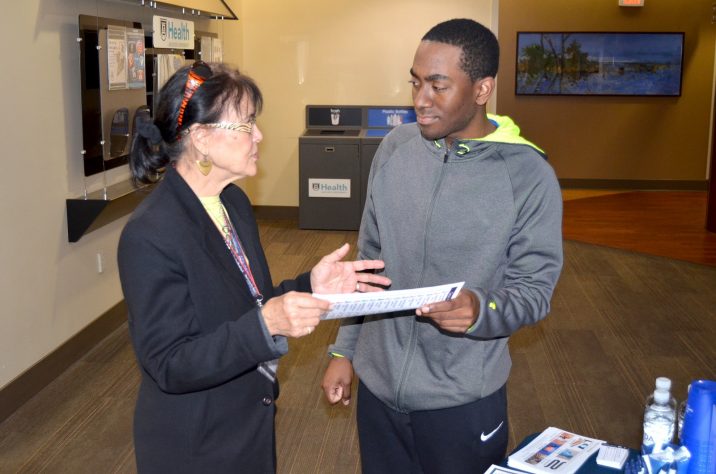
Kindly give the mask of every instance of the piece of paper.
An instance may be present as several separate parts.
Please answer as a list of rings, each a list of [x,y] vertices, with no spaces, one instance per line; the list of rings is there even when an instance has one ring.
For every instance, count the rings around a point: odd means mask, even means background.
[[[597,464],[617,469],[622,469],[629,455],[629,450],[630,449],[605,443],[600,446],[597,456],[596,461]]]
[[[521,471],[515,470],[493,464],[486,470],[484,474],[525,474]]]
[[[431,303],[450,300],[457,296],[465,282],[459,282],[450,284],[412,289],[376,292],[336,294],[313,294],[314,297],[333,302],[333,309],[324,315],[321,319],[334,319],[392,312],[397,311],[415,309]]]

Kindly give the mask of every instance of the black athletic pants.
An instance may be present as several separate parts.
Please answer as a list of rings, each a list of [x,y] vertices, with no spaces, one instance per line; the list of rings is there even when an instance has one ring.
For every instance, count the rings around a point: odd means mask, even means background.
[[[503,460],[508,442],[506,385],[485,398],[460,406],[436,410],[417,411],[406,414],[395,411],[385,405],[370,392],[361,381],[358,390],[357,419],[362,469],[363,474],[481,474],[492,464],[497,464]]]

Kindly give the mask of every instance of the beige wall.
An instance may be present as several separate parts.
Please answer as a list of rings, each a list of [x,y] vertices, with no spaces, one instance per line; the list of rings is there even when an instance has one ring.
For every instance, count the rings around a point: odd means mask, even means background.
[[[644,8],[619,8],[617,0],[565,2],[561,0],[542,0],[538,3],[519,0],[501,0],[499,10],[499,30],[502,55],[498,77],[497,111],[514,117],[525,135],[545,149],[560,178],[622,180],[705,180],[708,158],[713,69],[716,27],[710,23],[712,11],[711,1],[646,0]],[[516,31],[684,31],[686,39],[682,96],[677,98],[592,97],[534,97],[514,95]]]
[[[710,2],[674,2],[670,0],[648,0],[644,10],[628,13],[616,7],[616,0],[600,3],[584,0],[581,5],[553,0],[538,2],[501,0],[499,34],[504,53],[498,87],[498,112],[514,115],[529,137],[547,149],[561,178],[659,179],[699,180],[705,177],[715,29],[709,24]],[[108,0],[31,0],[8,3],[0,19],[1,43],[15,48],[2,69],[3,112],[0,116],[0,141],[4,156],[0,184],[0,218],[4,224],[0,239],[0,388],[6,385],[122,299],[115,260],[117,240],[126,218],[113,222],[72,244],[68,243],[64,199],[79,196],[86,185],[91,192],[102,184],[98,178],[83,180],[80,156],[81,126],[77,17],[79,13],[137,20],[150,29],[151,11],[135,5]],[[493,0],[397,0],[385,1],[305,0],[301,2],[270,0],[230,0],[229,5],[241,17],[239,22],[198,23],[198,29],[217,31],[224,40],[225,58],[255,77],[266,95],[266,107],[258,122],[265,134],[259,176],[243,184],[257,205],[295,206],[298,202],[298,136],[303,132],[305,104],[409,104],[408,71],[420,36],[436,22],[453,17],[471,17],[493,26],[497,12]],[[515,98],[513,92],[515,30],[684,30],[688,34],[683,97],[676,99],[583,98]],[[109,174],[109,183],[126,178],[126,168]],[[104,256],[105,271],[97,274],[96,253]]]
[[[150,30],[152,9],[113,0],[29,0],[8,3],[0,17],[0,42],[13,48],[13,56],[7,58],[0,75],[0,88],[3,92],[3,111],[0,115],[0,142],[4,156],[0,184],[0,218],[4,224],[0,240],[0,389],[46,356],[122,299],[116,264],[116,244],[126,217],[88,234],[76,243],[68,243],[64,199],[79,197],[86,186],[91,192],[102,186],[101,178],[83,179],[80,152],[82,146],[77,15],[84,14],[139,21]],[[410,104],[407,76],[414,50],[422,34],[437,21],[457,16],[470,16],[489,24],[493,12],[492,0],[390,1],[307,0],[302,2],[270,0],[230,0],[230,7],[241,17],[240,21],[197,21],[196,29],[215,31],[224,39],[225,60],[240,66],[257,79],[266,96],[266,108],[259,122],[267,137],[262,147],[261,176],[245,184],[255,203],[265,205],[298,205],[298,137],[304,129],[304,105],[326,103],[357,104]],[[108,184],[127,178],[127,168],[109,172]],[[96,254],[102,254],[105,265],[103,274],[96,271]]]
[[[135,5],[93,0],[29,0],[5,4],[0,20],[0,40],[10,55],[5,57],[0,76],[3,106],[0,115],[0,144],[3,150],[2,169],[0,176],[0,219],[3,223],[0,245],[0,387],[4,386],[62,344],[122,299],[116,263],[117,240],[126,218],[121,219],[86,235],[77,243],[68,243],[64,199],[80,197],[86,184],[90,192],[102,186],[100,177],[83,180],[80,152],[82,147],[79,57],[77,20],[79,13],[140,21],[151,30],[151,11]],[[125,167],[108,174],[109,184],[129,176]],[[105,268],[103,274],[96,271],[96,253],[102,253]],[[214,28],[205,22],[202,29]]]
[[[560,178],[580,178],[702,180],[705,176],[714,50],[714,28],[709,22],[710,2],[674,2],[670,0],[648,0],[644,10],[628,12],[617,8],[617,1],[570,3],[554,0],[535,2],[500,0],[499,38],[504,51],[498,88],[497,111],[515,116],[528,137],[547,149]],[[0,73],[0,90],[4,91],[0,138],[4,156],[0,184],[0,217],[3,223],[0,244],[0,387],[6,385],[122,299],[115,260],[117,240],[126,218],[113,222],[72,244],[68,243],[64,199],[79,196],[86,185],[91,192],[102,185],[98,178],[83,180],[80,156],[81,126],[77,17],[79,13],[137,20],[150,29],[151,10],[110,0],[29,0],[7,4],[0,19],[1,43],[15,48]],[[266,107],[258,122],[265,134],[259,176],[243,183],[256,205],[296,206],[298,202],[298,139],[304,128],[304,107],[308,104],[409,104],[408,72],[418,40],[433,23],[453,17],[471,17],[493,27],[497,13],[493,0],[395,0],[387,1],[305,0],[301,2],[270,0],[229,0],[241,21],[198,23],[199,29],[217,31],[224,40],[224,57],[254,77],[265,92]],[[560,30],[686,31],[687,43],[683,96],[676,99],[595,98],[516,98],[513,93],[515,34],[516,30]],[[126,178],[126,168],[109,174],[109,183]],[[96,253],[104,255],[105,271],[97,274]]]
[[[305,104],[374,105],[410,105],[409,72],[415,50],[422,35],[437,22],[456,17],[470,17],[489,25],[492,13],[492,0],[363,0],[304,0],[299,2],[272,0],[242,0],[239,9],[235,0],[228,3],[237,12],[243,26],[243,67],[245,72],[254,77],[265,95],[265,109],[258,122],[265,136],[261,149],[260,172],[258,176],[240,184],[248,193],[255,205],[298,206],[298,138],[305,128]]]

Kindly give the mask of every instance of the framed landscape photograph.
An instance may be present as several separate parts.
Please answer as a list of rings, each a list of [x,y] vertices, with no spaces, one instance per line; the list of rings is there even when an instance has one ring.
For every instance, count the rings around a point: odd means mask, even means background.
[[[520,95],[600,95],[623,96],[681,96],[683,61],[684,33],[600,32],[517,32],[517,44],[515,94]]]

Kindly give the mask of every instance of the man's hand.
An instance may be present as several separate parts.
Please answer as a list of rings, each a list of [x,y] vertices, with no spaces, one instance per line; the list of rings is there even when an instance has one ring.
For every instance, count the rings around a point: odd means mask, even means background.
[[[417,309],[416,315],[432,319],[435,324],[440,328],[448,332],[463,334],[477,321],[479,309],[479,301],[475,293],[467,289],[463,289],[458,296],[451,300],[429,304]]]
[[[339,401],[342,401],[343,405],[349,405],[351,396],[351,387],[353,376],[353,370],[351,361],[346,358],[343,357],[339,358],[334,358],[330,361],[323,378],[322,385],[326,398],[330,404],[335,404]]]

